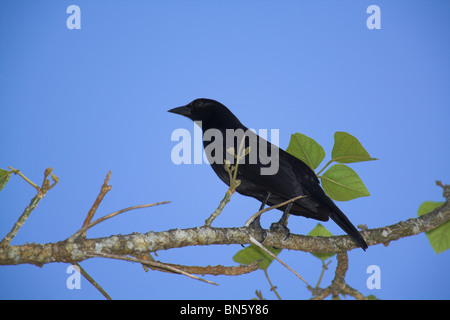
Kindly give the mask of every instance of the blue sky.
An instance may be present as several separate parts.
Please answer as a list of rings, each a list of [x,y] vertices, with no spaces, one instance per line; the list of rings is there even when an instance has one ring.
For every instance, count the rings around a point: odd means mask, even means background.
[[[416,216],[419,205],[425,200],[442,201],[442,190],[434,184],[437,179],[450,184],[448,120],[450,116],[450,28],[448,24],[449,2],[441,1],[78,1],[2,1],[0,5],[0,106],[3,120],[0,129],[0,168],[16,167],[39,184],[45,168],[52,166],[61,182],[44,197],[11,244],[55,242],[66,238],[79,229],[108,171],[112,170],[111,189],[98,209],[96,217],[133,205],[169,200],[171,204],[124,214],[90,229],[87,237],[95,237],[200,226],[222,199],[227,188],[207,165],[174,165],[169,157],[175,144],[170,138],[174,129],[185,128],[193,132],[193,122],[166,111],[200,97],[215,99],[227,105],[248,128],[280,129],[280,147],[287,148],[291,133],[300,132],[313,138],[323,146],[329,161],[335,131],[346,131],[357,137],[372,156],[381,160],[351,165],[367,186],[372,196],[338,204],[355,225],[365,224],[370,228],[386,226]],[[366,295],[372,294],[383,299],[448,299],[450,252],[435,255],[425,235],[421,234],[384,245],[371,246],[366,252],[354,250],[349,253],[348,283]],[[145,273],[139,264],[99,259],[84,260],[81,264],[112,297],[118,299],[251,299],[259,289],[267,299],[275,299],[262,271],[238,277],[205,277],[221,285],[217,287],[180,276],[152,271]],[[53,263],[40,268],[30,265],[0,266],[0,299],[103,299],[101,295],[83,278],[80,290],[67,290],[67,264]],[[242,247],[232,246],[184,248],[157,252],[160,261],[190,265],[235,265],[231,257]],[[0,194],[0,237],[6,234],[34,195],[34,189],[14,175]],[[260,206],[256,200],[236,194],[213,225],[217,227],[241,226]],[[267,271],[283,299],[308,299],[310,294],[301,281],[275,262]],[[321,271],[321,262],[309,254],[284,250],[279,256],[311,283],[315,284]],[[375,3],[381,8],[381,30],[368,30],[366,7]],[[316,225],[316,221],[292,216],[288,224],[293,233],[306,234]],[[68,5],[77,4],[81,10],[81,30],[69,30],[66,25]],[[381,289],[368,290],[366,269],[371,265],[379,265],[381,272]],[[279,218],[281,212],[271,212],[261,219],[265,228]],[[336,264],[335,257],[321,283],[327,286],[332,279]],[[334,235],[343,233],[332,221],[324,224]]]

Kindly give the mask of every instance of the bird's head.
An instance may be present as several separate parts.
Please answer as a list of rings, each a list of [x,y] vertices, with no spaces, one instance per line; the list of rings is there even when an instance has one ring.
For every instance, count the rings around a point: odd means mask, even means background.
[[[194,121],[202,121],[205,126],[207,127],[224,126],[221,124],[225,124],[228,126],[241,125],[238,119],[233,115],[229,109],[222,104],[217,101],[210,99],[201,98],[194,100],[185,106],[177,107],[167,111],[176,114],[182,115]]]

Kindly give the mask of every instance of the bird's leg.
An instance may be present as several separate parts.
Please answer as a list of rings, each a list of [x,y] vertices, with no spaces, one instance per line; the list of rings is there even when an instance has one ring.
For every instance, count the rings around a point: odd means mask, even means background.
[[[286,206],[286,207],[281,218],[278,222],[274,223],[271,224],[270,229],[272,231],[279,232],[283,232],[285,236],[284,240],[288,239],[290,235],[290,231],[287,227],[287,222],[289,215],[289,213],[293,205],[293,201]]]
[[[264,241],[266,237],[266,233],[262,227],[261,228],[260,219],[261,215],[259,215],[250,223],[249,227],[259,232],[261,236],[261,241],[259,242],[263,242]],[[260,212],[265,206],[269,198],[270,198],[271,192],[268,191],[265,196],[263,200],[259,209]]]

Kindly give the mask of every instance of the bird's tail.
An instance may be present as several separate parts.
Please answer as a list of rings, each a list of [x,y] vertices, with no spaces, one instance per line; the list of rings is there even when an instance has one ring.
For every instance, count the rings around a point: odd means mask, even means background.
[[[363,238],[359,232],[344,214],[343,212],[338,209],[336,213],[335,211],[330,212],[330,218],[349,235],[352,239],[355,242],[365,251],[368,247],[368,246]]]

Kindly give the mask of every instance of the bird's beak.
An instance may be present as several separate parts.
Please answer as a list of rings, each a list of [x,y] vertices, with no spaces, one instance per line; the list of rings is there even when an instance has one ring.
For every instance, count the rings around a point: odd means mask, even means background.
[[[168,112],[169,112],[185,116],[189,118],[191,115],[191,109],[189,105],[185,105],[187,106],[183,106],[175,108],[168,110]]]

